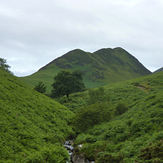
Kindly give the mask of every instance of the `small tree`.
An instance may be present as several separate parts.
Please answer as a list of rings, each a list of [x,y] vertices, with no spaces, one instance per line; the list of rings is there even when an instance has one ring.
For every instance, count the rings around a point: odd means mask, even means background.
[[[44,94],[46,91],[46,86],[42,83],[44,82],[39,82],[38,85],[35,86],[34,89],[39,92]]]
[[[54,83],[52,85],[53,88],[52,93],[52,97],[57,97],[61,96],[66,95],[68,99],[69,94],[82,91],[85,89],[84,83],[82,82],[83,78],[83,73],[80,71],[76,71],[72,72],[63,70],[59,72],[54,78]]]
[[[1,69],[7,72],[7,73],[14,74],[9,70],[10,66],[7,64],[5,63],[7,63],[5,59],[1,58],[0,59],[0,69]]]

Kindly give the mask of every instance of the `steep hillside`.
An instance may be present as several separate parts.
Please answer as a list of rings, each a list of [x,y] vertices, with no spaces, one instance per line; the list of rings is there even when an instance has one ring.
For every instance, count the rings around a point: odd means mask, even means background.
[[[66,150],[61,146],[65,139],[72,135],[73,133],[72,129],[67,125],[68,118],[72,117],[73,113],[64,106],[35,91],[30,89],[22,82],[18,78],[7,73],[0,69],[0,163],[20,163],[36,163],[40,162],[41,163],[45,162],[52,163],[56,162],[61,163],[65,163],[69,157]]]
[[[138,60],[122,48],[116,48],[114,49],[108,48],[106,49],[102,49],[97,51],[93,53],[85,52],[81,50],[77,49],[69,52],[62,56],[54,60],[45,66],[43,67],[37,72],[29,76],[21,78],[24,81],[30,86],[33,87],[40,81],[44,82],[47,86],[49,92],[51,89],[51,84],[53,83],[53,79],[54,77],[60,70],[65,69],[72,70],[70,71],[77,70],[81,70],[84,74],[84,82],[86,87],[89,88],[94,88],[100,86],[125,80],[130,79],[144,75],[150,74],[151,72],[144,67]]]
[[[96,160],[97,163],[114,162],[120,163],[123,159],[123,163],[143,163],[147,162],[154,163],[159,163],[163,162],[163,116],[163,72],[159,72],[153,74],[130,80],[104,86],[104,93],[99,89],[93,89],[94,93],[89,91],[81,93],[73,94],[70,96],[69,101],[63,97],[59,100],[60,102],[71,109],[75,114],[72,120],[72,124],[78,133],[80,133],[77,137],[74,145],[77,152],[82,154],[90,160]],[[94,103],[90,104],[90,100],[94,100]]]

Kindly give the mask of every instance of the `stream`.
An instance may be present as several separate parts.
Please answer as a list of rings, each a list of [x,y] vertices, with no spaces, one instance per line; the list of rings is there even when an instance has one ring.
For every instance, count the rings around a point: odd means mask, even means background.
[[[68,152],[70,156],[70,162],[73,163],[95,163],[91,161],[91,162],[85,159],[83,155],[81,154],[76,154],[74,151],[74,147],[72,146],[73,142],[72,140],[67,140],[69,141],[65,141],[64,146],[68,151]],[[81,147],[82,147],[82,145],[78,145]],[[67,161],[66,163],[68,163]]]

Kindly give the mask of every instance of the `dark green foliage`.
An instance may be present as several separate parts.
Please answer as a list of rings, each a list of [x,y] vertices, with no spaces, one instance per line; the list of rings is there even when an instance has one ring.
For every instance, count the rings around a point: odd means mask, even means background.
[[[101,154],[107,153],[115,157],[119,153],[124,156],[123,163],[133,163],[136,159],[139,163],[140,159],[142,163],[147,162],[153,161],[152,163],[158,163],[162,161],[160,157],[162,151],[158,151],[158,155],[156,155],[155,148],[151,148],[150,152],[154,154],[153,160],[144,160],[137,157],[140,155],[140,149],[143,149],[149,146],[149,142],[154,145],[159,140],[163,138],[163,88],[163,72],[159,72],[151,75],[125,82],[118,83],[110,85],[104,87],[104,99],[101,99],[104,106],[105,104],[105,108],[110,114],[111,118],[103,123],[100,123],[84,129],[82,133],[78,135],[75,141],[75,146],[78,146],[79,144],[83,144],[82,148],[78,152],[83,154],[88,158],[93,159],[97,162],[97,156]],[[75,117],[86,113],[86,110],[89,110],[88,103],[90,99],[89,91],[80,93],[69,96],[74,99],[64,104],[69,107],[74,106],[75,113]],[[77,129],[81,127],[78,124],[83,124],[87,120],[86,116],[81,118],[76,125]],[[119,106],[121,106],[122,110],[115,115],[116,111]],[[83,106],[83,112],[80,112],[82,104]],[[98,100],[97,101],[98,104],[102,104]],[[99,117],[93,116],[98,120]],[[146,151],[148,154],[148,147]],[[92,91],[98,90],[97,88]]]
[[[99,104],[101,101],[101,104],[104,100],[105,102],[105,97],[103,96],[105,96],[104,92],[104,88],[103,87],[99,87],[99,88],[95,90],[96,89],[89,89],[89,93],[88,91],[89,97],[88,104],[93,104],[98,102]]]
[[[44,82],[39,82],[38,85],[35,86],[34,89],[39,92],[43,94],[46,92],[46,86],[42,83]]]
[[[72,124],[74,126],[81,132],[86,130],[90,128],[92,128],[92,126],[99,124],[103,122],[106,122],[110,120],[111,114],[110,116],[110,111],[108,110],[107,105],[100,103],[94,103],[96,104],[92,104],[88,106],[81,108],[79,112],[73,117]]]
[[[99,163],[124,163],[123,158],[124,160],[124,156],[120,154],[116,155],[113,155],[109,153],[103,153],[105,154],[101,154],[97,160],[96,162]]]
[[[146,148],[141,148],[140,151],[141,152],[139,156],[137,157],[140,159],[139,163],[149,162],[150,163],[162,163],[163,161],[163,139],[159,141],[154,144],[150,143],[149,146],[145,147]]]
[[[17,163],[21,162],[26,163],[41,163],[45,162],[52,163],[64,163],[68,160],[69,156],[66,150],[62,146],[63,142],[70,136],[75,135],[71,128],[68,124],[68,119],[72,117],[74,114],[65,107],[49,98],[29,88],[16,77],[7,73],[0,69],[0,133],[0,163],[6,163],[13,162]]]
[[[76,127],[78,131],[82,132],[90,128],[95,125],[99,124],[103,122],[107,122],[110,120],[111,116],[110,110],[108,109],[109,107],[108,103],[105,103],[106,97],[104,93],[104,88],[102,87],[97,88],[99,89],[89,89],[88,93],[89,95],[88,101],[87,102],[87,106],[85,106],[81,108],[80,109],[74,117],[72,123],[72,125]]]
[[[0,69],[1,69],[7,72],[8,73],[13,74],[9,69],[10,67],[7,63],[5,59],[1,58],[0,59]]]
[[[83,91],[85,87],[83,81],[82,83],[83,77],[83,75],[81,71],[75,71],[71,73],[70,71],[62,71],[58,73],[54,78],[54,83],[52,85],[53,89],[52,92],[52,97],[58,97],[66,95],[68,97],[71,93]]]
[[[124,113],[128,110],[128,107],[126,103],[122,101],[121,101],[117,103],[115,113],[116,115],[120,115]]]

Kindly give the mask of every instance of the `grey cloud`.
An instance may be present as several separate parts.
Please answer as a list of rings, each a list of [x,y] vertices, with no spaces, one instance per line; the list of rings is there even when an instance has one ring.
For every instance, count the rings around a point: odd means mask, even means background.
[[[162,67],[162,62],[163,58],[162,54],[163,48],[162,46],[163,24],[161,19],[163,15],[163,3],[158,0],[114,0],[116,1],[108,0],[88,0],[90,1],[82,0],[49,0],[45,1],[41,0],[33,0],[35,1],[27,0],[14,0],[16,1],[8,0],[2,0],[0,8],[0,45],[1,57],[6,58],[16,75],[28,75],[34,72],[52,60],[62,55],[70,50],[78,48],[92,52],[102,48],[112,47],[110,48],[119,47],[124,48],[142,62],[148,69],[152,70]]]

